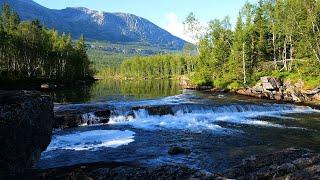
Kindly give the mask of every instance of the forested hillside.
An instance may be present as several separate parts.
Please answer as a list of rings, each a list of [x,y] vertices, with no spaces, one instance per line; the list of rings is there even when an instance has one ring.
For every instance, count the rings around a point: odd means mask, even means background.
[[[17,13],[13,12],[7,3],[3,7],[0,19],[0,81],[22,81],[20,80],[37,81],[45,80],[54,81],[63,81],[61,82],[92,78],[93,72],[90,66],[90,62],[86,53],[85,42],[82,36],[75,45],[72,42],[71,36],[63,34],[60,36],[56,30],[52,29],[48,29],[40,24],[39,21],[35,20],[31,22],[21,21]]]
[[[261,76],[270,75],[281,77],[283,80],[289,79],[293,81],[300,79],[304,81],[306,85],[312,87],[320,84],[320,1],[310,0],[261,0],[256,4],[247,3],[240,12],[235,28],[233,28],[228,17],[222,20],[212,20],[209,24],[209,28],[206,34],[200,40],[198,44],[199,56],[193,58],[192,65],[192,72],[188,71],[178,71],[182,74],[187,74],[195,84],[212,84],[217,87],[222,87],[237,88],[241,86],[250,85],[258,81]],[[157,56],[156,57],[136,58],[124,62],[121,68],[124,76],[132,75],[152,77],[156,77],[160,76],[165,77],[175,75],[171,69],[174,69],[174,56],[165,56],[161,57]],[[186,24],[192,27],[198,23],[196,18],[192,15],[188,18]],[[159,63],[166,62],[159,68],[159,64],[153,62],[158,59]],[[159,69],[154,71],[149,69]]]
[[[197,57],[178,54],[168,54],[169,55],[142,56],[133,57],[126,60],[118,67],[112,67],[103,69],[105,70],[100,71],[98,75],[101,77],[105,77],[130,78],[169,78],[178,77],[182,75],[192,73],[195,69],[197,61]]]
[[[0,4],[9,3],[13,10],[18,13],[22,20],[31,21],[35,19],[39,20],[41,24],[45,24],[47,27],[56,29],[60,32],[71,33],[72,38],[76,39],[83,35],[90,41],[100,41],[112,43],[118,43],[122,44],[129,43],[142,43],[158,48],[169,50],[181,50],[185,43],[185,41],[173,35],[146,19],[132,14],[122,13],[117,13],[101,12],[83,7],[70,7],[63,9],[51,9],[43,6],[32,0],[0,0]]]

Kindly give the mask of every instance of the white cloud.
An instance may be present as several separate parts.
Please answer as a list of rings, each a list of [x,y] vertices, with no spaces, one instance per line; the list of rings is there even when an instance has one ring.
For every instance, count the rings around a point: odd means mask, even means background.
[[[196,42],[189,36],[188,35],[185,31],[185,29],[182,21],[179,20],[176,14],[171,12],[172,13],[168,13],[165,15],[166,21],[165,30],[166,30],[172,34],[189,42],[194,43]]]

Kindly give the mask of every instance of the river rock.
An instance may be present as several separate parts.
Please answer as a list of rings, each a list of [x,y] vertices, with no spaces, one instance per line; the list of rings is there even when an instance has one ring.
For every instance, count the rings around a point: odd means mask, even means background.
[[[316,101],[320,101],[320,93],[315,94],[312,98],[312,99]]]
[[[262,86],[264,91],[268,91],[279,90],[281,88],[282,84],[281,80],[279,78],[271,77],[261,77]]]
[[[317,89],[309,90],[301,90],[302,93],[308,95],[315,95],[319,93],[320,93],[320,88],[315,88]]]
[[[78,165],[70,167],[66,167],[56,168],[48,170],[44,170],[41,172],[37,172],[30,175],[33,179],[73,179],[77,180],[88,179],[94,179],[98,180],[111,179],[123,180],[130,179],[141,180],[145,179],[152,180],[164,180],[183,179],[190,180],[201,179],[205,180],[214,179],[226,179],[217,175],[204,171],[183,166],[175,165],[164,165],[156,167],[145,167],[137,165],[131,165],[130,163],[121,165],[121,163],[94,163],[90,164],[86,164]]]
[[[259,93],[262,93],[264,90],[262,83],[257,83],[253,88],[253,90]]]
[[[174,113],[171,107],[166,105],[161,105],[163,106],[144,106],[134,107],[131,109],[135,111],[145,109],[148,113],[150,115],[157,116],[155,115],[159,116],[170,115],[174,115]]]
[[[282,92],[275,92],[274,96],[275,100],[280,101],[282,101],[284,99],[283,94]]]
[[[45,150],[51,141],[53,118],[53,103],[49,96],[43,96],[37,92],[21,91],[13,91],[9,92],[5,91],[0,91],[0,140],[1,144],[0,155],[0,174],[8,175],[9,174],[13,175],[23,173],[25,169],[33,166],[34,164],[40,157],[41,152]]]
[[[185,154],[189,154],[191,153],[190,149],[180,147],[176,146],[173,146],[175,147],[171,147],[168,151],[168,154],[173,155]]]
[[[54,117],[54,119],[53,128],[57,129],[61,129],[77,127],[85,123],[86,123],[82,117],[82,115],[76,114],[56,114]]]
[[[320,154],[317,154],[309,150],[303,149],[290,148],[275,153],[253,156],[249,158],[244,160],[241,164],[230,169],[224,172],[223,175],[228,178],[233,179],[320,179]]]
[[[252,88],[241,88],[243,89],[239,89],[237,92],[236,90],[237,94],[249,96],[258,98],[263,99],[269,98],[270,97],[269,92],[265,92],[261,93],[262,92],[257,92]]]
[[[98,117],[100,122],[98,123],[108,123],[110,119],[112,113],[111,110],[100,110],[102,111],[97,111],[94,113],[96,117]]]

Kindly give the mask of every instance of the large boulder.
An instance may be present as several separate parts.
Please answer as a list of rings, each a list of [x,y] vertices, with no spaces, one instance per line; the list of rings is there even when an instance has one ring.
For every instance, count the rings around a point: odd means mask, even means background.
[[[13,175],[23,173],[25,169],[33,166],[36,161],[40,158],[41,152],[45,150],[51,141],[53,117],[53,103],[50,97],[42,95],[36,92],[22,91],[0,91],[0,140],[1,144],[0,155],[0,175]]]
[[[279,78],[271,77],[261,77],[262,86],[264,90],[265,91],[269,91],[278,90],[282,87],[282,83],[280,79]]]

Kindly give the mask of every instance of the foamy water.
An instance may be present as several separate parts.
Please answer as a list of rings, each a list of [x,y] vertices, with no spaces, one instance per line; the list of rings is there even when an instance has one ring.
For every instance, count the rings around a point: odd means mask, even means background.
[[[135,132],[127,130],[123,131],[117,130],[91,130],[93,131],[77,132],[72,132],[68,134],[60,135],[54,135],[51,142],[46,151],[61,150],[73,150],[77,151],[88,150],[96,150],[103,147],[116,148],[120,146],[127,145],[130,143],[134,142],[134,138]]]
[[[218,125],[219,122],[223,122],[235,124],[239,124],[270,127],[283,128],[297,128],[295,127],[286,127],[282,125],[261,120],[258,118],[265,117],[287,119],[293,119],[287,115],[294,113],[310,113],[318,111],[311,108],[291,105],[277,105],[267,104],[265,105],[228,105],[216,107],[200,106],[187,106],[171,107],[174,111],[174,115],[169,114],[161,116],[157,115],[151,115],[144,109],[136,110],[133,117],[128,117],[124,115],[116,115],[111,118],[109,124],[114,125],[130,125],[136,128],[147,130],[168,129],[186,130],[195,132],[210,131],[214,133],[225,133],[231,130],[230,129],[226,129]]]

